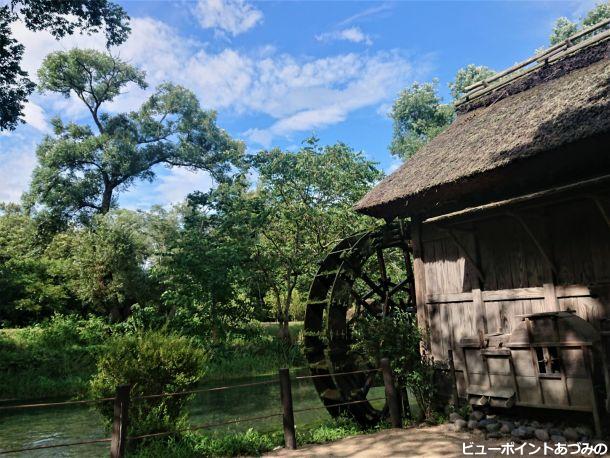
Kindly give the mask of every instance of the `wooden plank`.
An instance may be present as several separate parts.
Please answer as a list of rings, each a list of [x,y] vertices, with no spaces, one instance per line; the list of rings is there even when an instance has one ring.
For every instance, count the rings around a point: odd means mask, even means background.
[[[429,323],[426,302],[426,279],[421,240],[421,232],[422,226],[420,221],[413,221],[412,232],[413,230],[413,266],[415,286],[416,296],[416,304],[418,325],[422,331],[425,344],[429,349]]]
[[[491,291],[481,291],[483,302],[509,301],[535,299],[545,299],[545,292],[543,287],[529,287],[523,288],[507,289]],[[426,303],[448,303],[469,302],[473,302],[473,292],[453,293],[448,293],[440,294],[431,292],[426,295]],[[579,285],[559,285],[555,287],[556,296],[561,299],[575,297],[591,297],[591,292],[589,286]]]
[[[507,289],[492,291],[485,291],[482,293],[484,301],[509,301],[513,300],[536,299],[540,299],[544,298],[543,288],[537,287],[532,287],[528,288],[523,288]]]
[[[472,302],[473,298],[472,292],[465,292],[463,293],[447,293],[443,294],[433,293],[428,293],[426,296],[426,303],[445,303],[468,302]]]
[[[472,295],[475,315],[476,325],[476,329],[481,333],[486,334],[488,331],[487,321],[485,315],[485,308],[481,290],[478,288],[472,290]]]

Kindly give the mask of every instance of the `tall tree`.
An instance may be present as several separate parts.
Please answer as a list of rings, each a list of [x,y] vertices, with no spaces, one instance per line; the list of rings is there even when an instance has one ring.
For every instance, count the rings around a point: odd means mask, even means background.
[[[458,70],[453,82],[449,83],[451,94],[454,100],[457,100],[466,93],[466,88],[471,85],[494,75],[496,72],[488,67],[484,66],[477,66],[473,64],[470,64]]]
[[[236,175],[231,181],[223,182],[209,192],[197,192],[188,196],[187,205],[180,207],[181,221],[180,228],[167,245],[167,251],[154,268],[155,275],[163,285],[164,291],[162,299],[165,306],[165,314],[171,318],[170,323],[181,330],[189,329],[200,335],[209,335],[215,339],[220,338],[230,329],[251,318],[250,298],[241,293],[247,292],[255,279],[250,260],[260,213],[257,209],[257,200],[249,189],[250,185],[244,175]]]
[[[107,315],[114,321],[120,321],[128,316],[132,305],[137,302],[142,303],[149,298],[152,289],[145,271],[145,258],[147,251],[140,233],[142,227],[134,227],[129,220],[111,212],[105,215],[95,215],[89,227],[72,228],[55,236],[45,251],[45,257],[56,261],[56,271],[63,279],[66,286],[79,302],[81,312]]]
[[[47,30],[56,38],[72,34],[77,30],[88,33],[104,31],[108,46],[120,44],[125,41],[129,33],[128,17],[121,7],[106,0],[73,0],[67,1],[45,0],[8,0],[6,4],[0,5],[0,130],[13,129],[22,120],[24,104],[35,87],[21,66],[24,48],[12,35],[11,24],[18,21],[24,23],[27,28],[34,31]]]
[[[334,243],[348,235],[371,224],[369,220],[358,215],[353,211],[352,206],[382,176],[373,163],[367,160],[362,153],[353,150],[343,143],[320,147],[316,138],[309,138],[298,152],[294,153],[277,149],[259,152],[252,160],[259,174],[257,197],[259,201],[260,225],[254,247],[254,260],[257,272],[263,284],[268,285],[273,295],[282,337],[289,338],[288,325],[295,288],[304,289],[312,277],[317,263]]]
[[[393,138],[390,147],[391,154],[405,160],[412,156],[415,152],[449,125],[455,115],[452,105],[442,103],[442,98],[437,94],[438,80],[429,83],[414,83],[399,94],[392,107],[391,115],[394,124],[393,131]]]
[[[551,45],[559,43],[574,35],[581,30],[592,26],[604,20],[610,19],[610,2],[601,2],[597,4],[590,10],[577,22],[572,21],[565,17],[561,17],[556,20],[550,38],[550,43]],[[609,29],[610,27],[606,26],[606,27],[599,29],[596,33]]]
[[[113,114],[103,111],[104,105],[113,100],[129,83],[145,88],[144,73],[116,57],[93,50],[74,49],[52,53],[45,59],[39,71],[40,90],[55,92],[67,97],[74,94],[88,109],[93,127],[89,124],[64,123],[60,118],[53,119],[54,135],[46,137],[37,149],[38,164],[34,171],[30,190],[26,198],[30,205],[39,204],[53,221],[67,221],[71,219],[86,221],[94,214],[106,214],[116,203],[117,195],[139,180],[152,181],[155,177],[154,165],[161,164],[170,167],[185,167],[196,170],[205,170],[218,180],[224,179],[234,165],[240,163],[244,145],[235,141],[223,130],[216,125],[216,113],[202,109],[195,95],[185,88],[168,83],[160,85],[138,110],[127,113]]]

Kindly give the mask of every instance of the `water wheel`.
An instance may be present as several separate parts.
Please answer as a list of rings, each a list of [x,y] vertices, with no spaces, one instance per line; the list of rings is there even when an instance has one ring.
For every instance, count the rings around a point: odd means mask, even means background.
[[[352,333],[354,322],[365,314],[380,318],[396,307],[413,312],[412,300],[414,288],[409,243],[410,236],[408,224],[400,220],[388,224],[373,231],[355,234],[339,242],[322,262],[310,288],[304,327],[306,354],[312,376],[315,387],[330,414],[335,417],[346,412],[362,425],[372,425],[387,416],[387,407],[375,406],[369,402],[372,387],[382,383],[379,372],[348,374],[343,373],[373,368],[350,349],[352,342]],[[351,405],[341,405],[353,401],[362,401]]]

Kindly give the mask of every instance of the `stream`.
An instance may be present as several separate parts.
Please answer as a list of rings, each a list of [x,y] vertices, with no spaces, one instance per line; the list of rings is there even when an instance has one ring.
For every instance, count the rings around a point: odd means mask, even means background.
[[[89,406],[77,405],[51,408],[38,408],[0,412],[0,451],[104,438],[109,436],[101,416],[96,410]],[[243,418],[263,416],[281,412],[279,384],[270,384],[251,387],[235,388],[221,391],[198,393],[189,404],[189,419],[191,425],[214,423]],[[18,453],[11,455],[18,457],[107,457],[109,452],[109,443],[101,443]],[[294,410],[322,406],[311,380],[294,380],[292,384]],[[281,416],[270,419],[242,422],[206,430],[213,434],[242,431],[252,428],[261,432],[278,431],[282,428]],[[307,427],[330,417],[324,408],[295,414],[296,429]],[[226,381],[226,385],[233,385],[270,380],[272,376],[233,379]],[[374,387],[368,397],[383,397],[383,387]],[[223,385],[222,381],[215,380],[206,386],[211,387]]]

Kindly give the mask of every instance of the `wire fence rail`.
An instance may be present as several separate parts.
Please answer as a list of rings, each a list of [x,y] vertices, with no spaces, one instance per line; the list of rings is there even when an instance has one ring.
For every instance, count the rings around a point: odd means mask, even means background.
[[[291,449],[296,449],[296,431],[294,419],[295,413],[367,403],[385,399],[393,428],[402,426],[398,393],[389,361],[382,359],[380,368],[354,371],[311,375],[291,377],[288,368],[280,368],[277,379],[200,389],[136,396],[131,397],[131,385],[117,385],[115,396],[95,399],[54,402],[25,403],[0,406],[0,411],[11,411],[23,409],[48,408],[75,405],[90,405],[113,401],[114,407],[111,437],[29,447],[7,450],[0,450],[0,455],[4,455],[50,449],[72,447],[105,443],[110,443],[110,458],[124,458],[127,442],[169,436],[189,431],[194,431],[245,422],[263,420],[276,417],[282,417],[285,447]],[[265,415],[190,426],[184,428],[132,436],[128,436],[129,414],[129,407],[132,402],[166,397],[185,396],[199,393],[224,391],[231,389],[261,386],[262,385],[279,384],[282,412]],[[381,371],[384,381],[385,397],[339,402],[294,410],[292,395],[291,380],[295,381],[360,374],[367,374]]]

